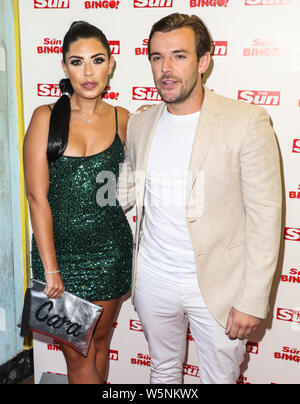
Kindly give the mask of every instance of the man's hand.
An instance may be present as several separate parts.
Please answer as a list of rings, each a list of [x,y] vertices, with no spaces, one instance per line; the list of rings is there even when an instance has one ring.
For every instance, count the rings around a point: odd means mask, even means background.
[[[260,319],[241,312],[233,308],[232,308],[230,312],[225,333],[231,339],[238,339],[236,338],[242,339],[246,338],[256,330],[260,323]]]
[[[145,111],[153,107],[156,104],[145,104],[147,105],[143,105],[138,108],[133,114],[129,114],[131,115],[135,115]]]

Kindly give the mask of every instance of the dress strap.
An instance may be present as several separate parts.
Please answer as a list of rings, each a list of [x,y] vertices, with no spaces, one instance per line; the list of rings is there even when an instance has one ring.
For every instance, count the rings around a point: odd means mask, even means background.
[[[118,114],[117,107],[115,107],[115,112],[116,126],[116,132],[118,135]]]

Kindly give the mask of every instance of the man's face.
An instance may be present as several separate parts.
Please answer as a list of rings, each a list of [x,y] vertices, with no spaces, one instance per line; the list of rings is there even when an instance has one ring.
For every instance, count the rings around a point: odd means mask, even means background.
[[[198,61],[195,42],[195,34],[192,29],[184,27],[167,33],[159,32],[155,32],[152,38],[151,43],[150,60],[155,83],[159,93],[164,101],[171,104],[179,104],[183,103],[195,94],[201,87],[201,74],[205,72],[208,66],[204,70],[202,60]],[[209,57],[208,53],[205,57]]]

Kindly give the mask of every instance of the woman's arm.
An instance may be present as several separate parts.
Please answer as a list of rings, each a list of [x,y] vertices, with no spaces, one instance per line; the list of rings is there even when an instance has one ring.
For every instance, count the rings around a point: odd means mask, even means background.
[[[34,111],[32,118],[25,137],[23,149],[24,169],[26,188],[26,192],[29,204],[32,227],[45,273],[59,270],[56,255],[53,232],[53,227],[52,212],[48,201],[49,179],[49,173],[47,157],[46,153],[47,149],[50,114],[50,109],[46,106],[41,106]],[[45,275],[47,286],[44,293],[50,298],[59,298],[64,291],[64,287],[63,282],[59,273]]]

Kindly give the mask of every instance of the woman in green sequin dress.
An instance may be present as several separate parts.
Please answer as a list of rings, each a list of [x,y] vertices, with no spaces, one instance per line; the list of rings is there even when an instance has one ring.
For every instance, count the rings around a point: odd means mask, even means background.
[[[115,195],[116,182],[119,174],[119,166],[124,160],[124,146],[129,112],[121,107],[115,108],[103,102],[101,95],[105,89],[114,64],[106,37],[95,27],[84,22],[75,22],[64,38],[62,65],[67,78],[61,81],[60,86],[63,94],[55,105],[38,107],[34,113],[24,141],[24,165],[26,186],[34,235],[32,241],[32,269],[34,278],[47,282],[45,293],[49,298],[59,298],[65,290],[102,306],[104,311],[96,327],[87,359],[67,346],[61,345],[67,363],[69,383],[74,384],[99,384],[105,381],[110,340],[113,323],[119,309],[121,297],[129,292],[131,286],[132,244],[132,234],[129,224]]]

